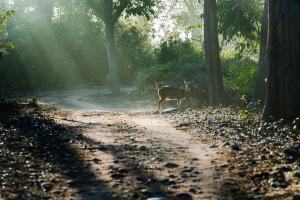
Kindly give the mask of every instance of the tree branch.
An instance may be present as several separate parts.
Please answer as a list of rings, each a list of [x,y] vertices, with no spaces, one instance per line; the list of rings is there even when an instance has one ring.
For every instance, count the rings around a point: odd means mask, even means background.
[[[123,12],[127,7],[129,4],[130,0],[119,0],[119,5],[117,6],[113,15],[113,24],[115,24],[116,23]]]

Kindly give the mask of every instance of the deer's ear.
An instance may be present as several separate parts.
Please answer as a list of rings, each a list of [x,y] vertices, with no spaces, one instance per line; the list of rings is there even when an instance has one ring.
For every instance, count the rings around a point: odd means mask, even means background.
[[[161,82],[155,81],[155,86],[157,89],[161,87],[162,83],[161,85]]]

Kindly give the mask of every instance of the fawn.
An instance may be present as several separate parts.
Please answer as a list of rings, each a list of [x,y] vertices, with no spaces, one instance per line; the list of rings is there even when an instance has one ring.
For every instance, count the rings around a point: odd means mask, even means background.
[[[162,84],[160,83],[156,83],[156,87],[158,92],[159,98],[159,112],[161,107],[164,109],[165,103],[166,105],[166,100],[177,100],[177,106],[180,110],[182,101],[183,100],[187,97],[187,94],[190,82],[184,81],[184,89],[177,88],[168,86],[162,86]]]

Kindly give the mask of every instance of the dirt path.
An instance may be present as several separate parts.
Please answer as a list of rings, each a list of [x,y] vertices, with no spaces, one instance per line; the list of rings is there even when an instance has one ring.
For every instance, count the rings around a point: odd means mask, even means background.
[[[220,199],[219,195],[220,181],[215,169],[216,163],[220,163],[221,159],[215,150],[202,143],[184,131],[176,128],[160,115],[154,115],[148,112],[138,113],[124,113],[93,111],[78,111],[66,110],[52,115],[56,122],[65,124],[72,127],[80,127],[80,133],[83,137],[82,142],[74,146],[84,161],[85,165],[89,167],[89,172],[95,175],[94,179],[101,180],[101,185],[91,186],[89,182],[88,177],[79,181],[77,189],[67,189],[66,194],[66,199],[100,199],[145,199],[155,197],[164,197],[168,199]],[[69,180],[69,182],[76,184],[76,180]]]
[[[261,130],[261,125],[249,125],[239,119],[234,111],[221,109],[202,111],[188,110],[183,112],[160,115],[155,113],[154,100],[148,99],[150,102],[138,100],[133,96],[110,96],[98,90],[83,90],[76,93],[72,91],[50,94],[38,99],[61,107],[57,108],[47,105],[36,107],[29,104],[9,104],[0,106],[0,199],[40,199],[135,200],[157,200],[172,199],[176,200],[203,199],[237,200],[244,199],[299,199],[299,166],[298,155],[294,153],[299,151],[298,136],[286,137],[288,130],[280,132],[282,125],[274,130],[272,124],[263,127],[263,132],[254,130]]]
[[[197,199],[225,199],[220,197],[219,190],[221,186],[220,173],[217,166],[224,162],[217,149],[211,148],[185,131],[172,124],[162,116],[148,111],[155,109],[151,103],[125,97],[109,97],[104,90],[92,89],[73,92],[65,92],[60,95],[56,92],[52,94],[42,95],[38,99],[66,108],[55,113],[51,112],[50,116],[59,124],[75,127],[82,136],[80,140],[72,145],[84,162],[88,169],[87,177],[74,180],[70,179],[68,183],[76,187],[67,187],[65,193],[65,199],[145,199],[155,197],[164,197],[168,199],[178,199],[182,200]],[[98,185],[94,182],[101,181]],[[91,174],[94,181],[91,181]]]
[[[4,104],[0,109],[0,199],[26,199],[39,200],[44,199],[131,200],[157,200],[172,199],[176,200],[203,199],[239,200],[244,199],[299,199],[299,161],[292,163],[288,152],[292,152],[292,159],[299,159],[293,153],[299,149],[298,136],[286,138],[286,132],[275,131],[283,128],[272,129],[274,133],[267,131],[272,124],[265,127],[265,132],[255,132],[260,125],[250,126],[242,122],[230,111],[188,111],[163,115],[155,114],[153,106],[154,100],[148,105],[146,101],[136,100],[134,96],[112,96],[99,94],[98,90],[84,91],[85,93],[64,92],[60,95],[48,95],[39,99],[60,106],[61,108],[46,105],[37,107],[27,104]]]

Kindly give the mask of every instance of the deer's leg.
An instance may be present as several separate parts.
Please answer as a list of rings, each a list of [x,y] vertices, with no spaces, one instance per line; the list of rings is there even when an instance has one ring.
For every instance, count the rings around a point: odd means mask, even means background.
[[[160,99],[159,104],[159,111],[160,111],[162,107],[164,110],[165,99]]]
[[[159,112],[162,104],[162,99],[160,99],[159,102]]]
[[[179,104],[179,108],[181,111],[182,107],[182,101],[180,100],[178,100]]]
[[[164,99],[162,104],[163,110],[165,107],[166,103],[166,99]]]
[[[158,107],[159,109],[158,110],[160,111],[160,107],[161,101],[160,99],[158,103]]]

